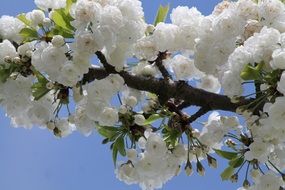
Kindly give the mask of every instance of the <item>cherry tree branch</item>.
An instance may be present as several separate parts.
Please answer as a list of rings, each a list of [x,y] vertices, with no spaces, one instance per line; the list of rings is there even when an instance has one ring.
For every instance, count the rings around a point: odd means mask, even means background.
[[[167,51],[163,52],[159,52],[157,59],[154,61],[149,61],[149,63],[155,63],[155,64],[161,73],[164,78],[167,79],[172,79],[171,75],[169,73],[163,64],[163,60],[166,59],[167,55]]]
[[[192,116],[188,118],[187,122],[190,123],[194,122],[196,120],[200,117],[204,115],[205,114],[210,111],[210,108],[205,106],[206,107],[201,107],[197,112],[192,115],[190,115]]]
[[[141,91],[145,91],[153,93],[157,95],[161,103],[166,103],[169,99],[174,98],[174,99],[183,100],[183,108],[191,106],[198,106],[203,108],[207,108],[208,111],[215,110],[219,110],[235,112],[238,107],[249,104],[253,100],[247,99],[242,100],[237,103],[231,102],[230,98],[224,95],[217,94],[193,87],[185,82],[180,81],[170,82],[165,80],[161,78],[148,77],[138,76],[132,74],[126,71],[122,71],[118,72],[108,63],[103,53],[99,52],[95,52],[99,60],[101,61],[105,68],[91,68],[88,73],[84,75],[82,82],[84,84],[91,82],[96,79],[100,80],[106,77],[110,74],[118,74],[124,79],[127,86]]]

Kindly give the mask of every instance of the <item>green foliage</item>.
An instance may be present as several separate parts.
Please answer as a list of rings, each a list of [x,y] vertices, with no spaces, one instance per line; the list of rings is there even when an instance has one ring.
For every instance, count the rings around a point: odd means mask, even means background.
[[[117,139],[118,135],[120,135],[121,131],[121,129],[117,127],[101,126],[97,126],[97,130],[99,134],[106,138],[110,141],[114,141],[116,137]]]
[[[31,21],[26,18],[26,15],[22,13],[23,14],[20,14],[16,17],[26,25],[31,27]]]
[[[234,174],[235,170],[236,169],[231,166],[227,167],[221,174],[222,175],[220,175],[223,181],[226,180],[227,180]]]
[[[167,145],[172,147],[172,148],[176,146],[178,142],[178,140],[181,136],[182,134],[182,132],[175,128],[170,127],[166,125],[165,125],[162,131],[163,136],[164,140],[167,144]]]
[[[240,76],[242,79],[247,81],[248,80],[258,80],[262,78],[261,72],[262,68],[264,65],[264,63],[259,63],[259,65],[258,63],[256,67],[255,65],[255,67],[249,64],[246,65],[243,69],[240,75]]]
[[[112,153],[113,157],[113,162],[116,167],[117,155],[118,157],[118,151],[122,156],[126,156],[126,153],[124,139],[124,135],[122,134],[118,137],[117,137],[115,141],[113,142],[115,143],[112,143],[111,147],[113,154]]]
[[[37,40],[39,36],[38,37],[38,33],[35,29],[31,28],[23,28],[20,32],[21,37],[22,37],[24,42],[29,42],[35,40]]]
[[[32,94],[35,100],[38,100],[48,93],[51,90],[46,87],[46,86],[49,81],[40,73],[38,72],[34,72],[36,76],[38,81],[32,85]]]
[[[19,34],[23,38],[23,42],[29,42],[35,40],[37,40],[39,37],[39,35],[36,29],[32,24],[31,20],[27,19],[26,15],[24,14],[20,14],[16,17],[26,25],[26,27],[21,30]]]
[[[145,121],[143,125],[149,125],[156,121],[157,120],[161,118],[163,118],[158,114],[153,114],[149,116]]]
[[[56,10],[53,12],[52,19],[55,24],[55,25],[54,29],[50,32],[50,35],[61,35],[66,38],[73,38],[73,36],[75,28],[70,24],[73,19],[69,13],[72,3],[76,2],[73,0],[67,0],[67,6],[64,8]]]
[[[13,72],[17,71],[18,67],[18,65],[14,64],[0,64],[0,80],[2,83],[6,82],[9,77],[10,77]]]
[[[74,30],[73,26],[71,26],[70,22],[72,19],[68,13],[67,15],[63,9],[59,9],[59,10],[54,11],[52,17],[52,19],[56,25],[62,28],[67,31],[72,32]]]
[[[223,158],[230,160],[231,160],[235,159],[238,155],[238,153],[234,152],[225,151],[216,149],[213,150],[217,153],[216,154]]]
[[[242,165],[244,161],[244,157],[239,157],[235,158],[232,158],[234,159],[230,160],[228,164],[230,164],[228,165],[234,168],[237,168],[241,166]]]
[[[223,158],[229,160],[228,165],[228,167],[222,172],[220,176],[221,176],[222,180],[229,180],[230,178],[234,173],[236,168],[241,167],[243,166],[244,162],[244,157],[239,155],[237,152],[231,152],[215,149],[214,150],[216,153],[217,154]]]
[[[155,27],[159,22],[164,22],[166,20],[169,10],[169,5],[163,6],[161,4],[157,12],[156,18],[154,22]]]
[[[101,126],[96,126],[98,133],[104,137],[106,137],[105,138],[102,143],[105,144],[109,142],[114,142],[111,144],[112,154],[114,165],[116,165],[116,164],[118,153],[123,156],[126,156],[125,144],[124,140],[125,134],[122,128],[117,127]]]

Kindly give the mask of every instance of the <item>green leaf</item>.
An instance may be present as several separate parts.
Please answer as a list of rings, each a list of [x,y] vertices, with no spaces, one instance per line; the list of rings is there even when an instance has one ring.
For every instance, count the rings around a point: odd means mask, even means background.
[[[52,19],[56,25],[70,32],[71,34],[74,29],[71,25],[70,22],[72,19],[71,17],[66,14],[65,13],[63,10],[60,9],[55,11],[54,12],[52,16]]]
[[[126,152],[125,148],[124,137],[122,134],[120,137],[118,137],[114,143],[114,148],[116,148],[122,156],[126,156]]]
[[[253,65],[248,64],[244,67],[240,75],[240,77],[244,80],[257,80],[261,78],[261,76],[260,72],[264,64],[265,63],[261,63],[259,64],[255,67],[251,66]]]
[[[30,41],[34,40],[38,38],[38,33],[35,29],[29,28],[24,28],[19,32],[21,33],[19,33],[24,40],[25,41]]]
[[[51,89],[48,89],[44,87],[43,87],[37,83],[36,82],[33,86],[32,84],[32,94],[34,98],[34,100],[38,100],[47,94],[50,90]]]
[[[9,70],[6,70],[2,69],[1,71],[0,69],[0,80],[2,83],[6,82],[9,77],[11,73],[9,72],[7,71]]]
[[[1,66],[0,69],[0,81],[3,83],[7,81],[7,80],[13,72],[14,72],[18,69],[18,65],[12,64],[2,64],[4,65],[0,65]]]
[[[148,117],[148,120],[147,118],[143,124],[144,125],[148,125],[161,118],[162,117],[158,114],[152,114],[152,115]]]
[[[16,17],[21,21],[26,25],[29,26],[31,26],[31,21],[27,19],[25,14],[23,13],[21,14],[20,14]]]
[[[166,19],[169,9],[169,5],[163,6],[161,4],[157,12],[156,18],[154,22],[154,26],[155,26],[160,22],[164,22]]]
[[[33,71],[36,76],[38,81],[32,85],[32,94],[34,98],[34,100],[38,100],[48,93],[51,89],[47,89],[46,84],[49,82],[41,73],[34,70],[35,71]]]
[[[119,128],[117,127],[112,127],[102,126],[98,126],[97,129],[100,135],[109,139],[112,139],[115,135],[119,134],[118,131],[119,133]]]
[[[234,158],[234,159],[229,161],[229,165],[234,168],[237,168],[242,165],[244,161],[244,157],[237,157],[239,158]]]
[[[73,33],[74,32],[63,28],[59,26],[55,26],[55,28],[49,33],[49,37],[50,35],[51,37],[55,35],[60,35],[64,37],[65,38],[72,38],[74,37]]]
[[[112,154],[112,155],[114,166],[116,166],[116,164],[118,153],[118,149],[114,146],[113,145]]]
[[[238,155],[238,153],[236,152],[231,152],[215,149],[214,150],[216,153],[217,154],[222,157],[226,159],[231,160],[235,159]]]
[[[226,180],[227,180],[234,174],[235,168],[234,168],[230,166],[226,168],[221,174],[222,175],[220,175],[223,181]]]
[[[66,2],[66,6],[64,11],[66,15],[68,15],[71,8],[72,4],[76,2],[76,0],[67,0]]]

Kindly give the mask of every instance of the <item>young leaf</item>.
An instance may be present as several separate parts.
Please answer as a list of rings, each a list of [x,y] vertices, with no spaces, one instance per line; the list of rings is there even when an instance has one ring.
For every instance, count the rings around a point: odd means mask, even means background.
[[[162,117],[158,114],[154,114],[150,116],[149,115],[148,119],[146,119],[143,125],[148,125],[161,118]]]
[[[36,75],[38,82],[34,83],[31,88],[32,88],[32,94],[34,98],[34,100],[38,100],[48,93],[51,89],[48,89],[46,86],[49,81],[43,76],[40,72],[34,71],[35,76]]]
[[[49,37],[50,35],[51,37],[55,35],[60,35],[64,37],[65,38],[73,38],[74,36],[72,31],[70,30],[65,29],[57,25],[56,25],[54,29],[53,27],[53,30],[49,33]]]
[[[29,26],[31,26],[31,21],[27,19],[25,14],[21,13],[23,14],[20,14],[16,17],[21,21],[26,25]]]
[[[6,81],[9,77],[11,73],[7,70],[5,69],[1,69],[0,72],[0,80],[2,83],[6,82]]]
[[[250,64],[247,64],[242,71],[240,75],[240,77],[244,80],[256,80],[261,78],[260,71],[262,67],[262,64],[258,64],[258,66],[256,67],[251,66]]]
[[[231,160],[235,159],[238,155],[239,154],[235,152],[231,152],[215,149],[213,150],[220,156],[226,159]]]
[[[0,70],[0,82],[4,83],[9,78],[11,74],[17,70],[17,65],[13,64],[8,64],[10,65],[1,65]]]
[[[25,40],[23,41],[30,41],[34,40],[38,38],[38,33],[35,29],[29,28],[23,28],[20,32],[21,37]]]
[[[68,15],[67,15],[63,12],[65,11],[59,10],[56,11],[55,10],[52,16],[52,20],[56,23],[55,24],[58,26],[70,32],[71,34],[74,28],[71,26],[70,21],[71,21]]]
[[[66,2],[66,6],[64,11],[66,15],[68,15],[72,5],[75,1],[73,0],[67,0]]]
[[[118,137],[114,143],[114,147],[116,147],[121,155],[124,156],[126,156],[126,152],[125,148],[124,137],[122,134],[120,137]]]
[[[234,174],[235,168],[234,168],[230,166],[226,168],[221,174],[222,175],[220,175],[223,181],[226,180],[227,180]]]
[[[244,161],[244,157],[239,157],[234,159],[233,159],[229,161],[229,165],[234,168],[237,168],[242,165]]]
[[[34,98],[34,100],[38,100],[48,93],[50,90],[51,89],[46,89],[48,88],[41,86],[43,85],[39,85],[39,83],[34,83],[36,84],[32,85],[32,94]]]
[[[160,22],[164,22],[166,19],[169,9],[169,5],[163,6],[161,4],[157,12],[156,18],[154,22],[154,26],[155,26]]]
[[[99,126],[98,125],[97,129],[100,135],[102,135],[102,136],[107,138],[110,139],[116,135],[117,133],[118,135],[119,128],[115,127]]]
[[[117,157],[118,153],[118,149],[114,146],[113,145],[112,151],[112,155],[114,166],[116,166]]]

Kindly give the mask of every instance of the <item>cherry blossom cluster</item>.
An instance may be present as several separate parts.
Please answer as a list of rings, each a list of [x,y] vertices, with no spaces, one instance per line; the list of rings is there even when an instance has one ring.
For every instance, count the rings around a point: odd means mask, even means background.
[[[103,143],[111,143],[114,162],[118,153],[127,157],[128,161],[118,163],[115,171],[117,178],[128,184],[139,184],[142,189],[149,190],[160,188],[169,180],[180,173],[182,167],[189,176],[192,172],[192,164],[196,164],[196,170],[201,176],[206,173],[201,161],[206,159],[210,167],[218,167],[213,152],[230,161],[228,166],[221,175],[222,179],[237,182],[242,170],[246,168],[243,186],[238,190],[275,190],[284,189],[285,171],[285,49],[285,4],[280,0],[253,0],[223,1],[216,6],[210,15],[205,16],[194,7],[180,6],[173,9],[170,15],[170,23],[165,23],[163,19],[151,25],[145,22],[142,3],[138,0],[35,0],[38,9],[14,17],[5,15],[0,18],[0,104],[15,127],[29,128],[36,126],[49,129],[58,137],[68,136],[76,130],[87,136],[96,130],[105,138]],[[237,116],[226,116],[213,111],[201,128],[190,120],[189,114],[178,108],[182,100],[168,100],[165,106],[157,95],[129,87],[124,77],[126,73],[130,76],[173,84],[178,81],[182,84],[190,84],[196,89],[215,94],[221,94],[230,98],[233,104],[248,100],[248,104],[238,107],[235,112],[243,117],[245,121],[241,122]],[[92,69],[104,72],[104,76],[91,80],[87,78]],[[251,85],[252,93],[244,89],[245,85]],[[207,105],[207,111],[212,111],[211,105]],[[131,147],[126,146],[125,142],[131,142]]]

